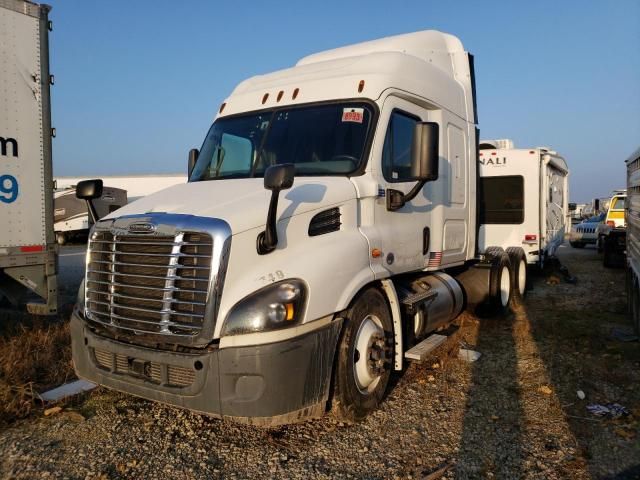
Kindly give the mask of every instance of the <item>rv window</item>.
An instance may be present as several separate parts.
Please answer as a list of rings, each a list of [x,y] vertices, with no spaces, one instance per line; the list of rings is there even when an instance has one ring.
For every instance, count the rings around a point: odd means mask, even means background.
[[[521,224],[524,220],[524,180],[522,176],[500,176],[498,177],[485,177],[480,179],[480,224]]]
[[[411,151],[415,125],[420,120],[410,115],[394,111],[391,115],[384,142],[382,157],[382,161],[383,175],[388,181],[393,182],[412,181],[411,168]]]

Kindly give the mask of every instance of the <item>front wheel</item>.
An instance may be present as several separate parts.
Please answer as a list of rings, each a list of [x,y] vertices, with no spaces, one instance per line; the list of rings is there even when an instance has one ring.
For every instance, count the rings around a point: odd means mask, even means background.
[[[351,422],[362,420],[366,415],[376,409],[382,400],[389,382],[393,358],[393,329],[391,315],[384,295],[375,288],[369,288],[358,295],[346,314],[345,323],[338,348],[333,382],[334,388],[332,403],[332,410],[339,419]]]

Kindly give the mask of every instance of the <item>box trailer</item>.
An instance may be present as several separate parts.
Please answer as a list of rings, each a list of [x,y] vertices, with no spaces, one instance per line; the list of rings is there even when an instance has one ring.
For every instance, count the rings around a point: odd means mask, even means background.
[[[56,272],[57,268],[56,246],[53,227],[53,182],[52,177],[50,87],[48,35],[51,26],[47,16],[51,7],[20,0],[0,0],[0,76],[2,83],[0,90],[0,226],[0,293],[16,303],[22,300],[25,288],[35,292],[43,302],[28,302],[27,307],[32,313],[43,314],[55,313],[57,308]]]
[[[637,333],[640,334],[640,147],[626,160],[627,173],[626,222],[626,262],[627,274],[628,310]]]
[[[75,184],[73,187],[55,191],[54,196],[54,229],[57,243],[62,246],[70,240],[87,234],[92,224],[86,202],[76,197]],[[95,207],[99,216],[103,217],[123,206],[127,204],[127,192],[121,189],[105,186],[101,197],[94,200]]]
[[[569,169],[563,157],[546,147],[526,148],[514,148],[512,140],[489,140],[481,142],[478,161],[480,176],[479,232],[478,241],[480,251],[485,252],[489,246],[499,246],[510,252],[525,251],[525,264],[542,266],[547,258],[554,255],[559,245],[563,243],[569,214],[568,205],[568,183]],[[513,258],[514,278],[519,279],[518,290],[524,292],[526,277],[526,267],[520,259]],[[523,273],[520,266],[525,268]]]
[[[455,36],[435,31],[424,31],[362,43],[304,57],[294,67],[243,81],[221,105],[201,148],[188,153],[189,180],[129,204],[95,223],[89,239],[86,274],[71,321],[73,361],[78,376],[115,389],[222,418],[262,425],[275,425],[316,417],[330,409],[342,419],[359,420],[381,403],[393,370],[402,370],[407,359],[419,361],[442,339],[431,334],[455,319],[466,305],[488,306],[499,311],[509,308],[512,296],[509,254],[496,246],[482,256],[477,250],[477,126],[473,58]],[[77,196],[90,200],[100,191],[97,181],[77,184]]]

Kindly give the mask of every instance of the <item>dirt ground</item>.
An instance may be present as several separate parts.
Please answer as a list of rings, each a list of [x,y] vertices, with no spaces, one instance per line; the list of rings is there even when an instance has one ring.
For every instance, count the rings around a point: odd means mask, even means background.
[[[14,421],[0,432],[0,477],[5,478],[425,478],[439,471],[443,478],[581,478],[609,479],[640,478],[640,343],[621,341],[631,331],[625,316],[624,272],[604,269],[596,250],[562,247],[559,257],[578,280],[576,285],[564,282],[560,276],[546,274],[535,277],[526,299],[505,318],[481,320],[466,312],[459,318],[460,329],[423,364],[412,364],[396,379],[380,409],[358,425],[343,425],[329,417],[302,424],[267,430],[228,423],[102,389],[69,404],[58,414],[45,417],[39,407],[25,419]],[[617,419],[596,417],[586,409],[589,404],[619,403],[630,413]],[[483,355],[473,364],[457,358],[460,342],[466,342]]]

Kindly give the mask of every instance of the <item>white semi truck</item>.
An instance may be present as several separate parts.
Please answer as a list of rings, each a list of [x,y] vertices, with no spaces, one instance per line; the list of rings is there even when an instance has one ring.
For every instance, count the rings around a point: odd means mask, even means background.
[[[563,157],[547,147],[525,148],[515,148],[512,140],[481,140],[478,160],[480,173],[479,204],[479,235],[478,242],[481,253],[492,247],[502,247],[510,254],[513,273],[517,286],[516,292],[521,295],[525,294],[527,264],[542,267],[546,259],[554,255],[558,247],[563,243],[569,214],[568,200],[569,196],[568,187],[569,168]]]
[[[484,256],[478,254],[477,190],[478,176],[476,115],[473,58],[456,37],[436,31],[423,31],[354,45],[307,56],[292,68],[244,80],[224,102],[200,149],[189,152],[189,182],[140,199],[97,222],[89,237],[86,275],[71,321],[73,360],[78,376],[118,390],[227,419],[262,425],[276,425],[322,415],[328,408],[349,421],[361,419],[381,402],[393,370],[402,370],[407,358],[421,359],[435,341],[431,333],[453,321],[466,305],[487,305],[506,310],[511,302],[510,256],[496,247]],[[100,194],[99,182],[86,181],[76,186],[79,198],[92,199]]]
[[[57,309],[57,256],[53,225],[53,182],[52,177],[50,87],[52,80],[49,72],[48,41],[50,7],[21,0],[0,0],[0,157],[0,294],[17,303],[27,298],[28,311],[38,314],[54,314]],[[23,293],[30,289],[42,299],[31,302]]]

